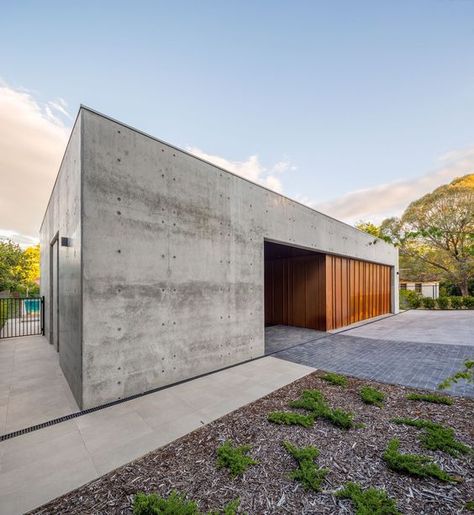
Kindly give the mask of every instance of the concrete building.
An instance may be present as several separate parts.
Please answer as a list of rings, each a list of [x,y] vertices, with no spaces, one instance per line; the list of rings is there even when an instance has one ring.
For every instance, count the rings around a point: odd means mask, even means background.
[[[80,108],[41,227],[41,290],[46,306],[46,335],[58,351],[61,367],[81,408],[88,408],[264,355],[264,325],[285,324],[327,330],[398,309],[397,250],[382,241],[211,164],[159,140],[86,108]]]

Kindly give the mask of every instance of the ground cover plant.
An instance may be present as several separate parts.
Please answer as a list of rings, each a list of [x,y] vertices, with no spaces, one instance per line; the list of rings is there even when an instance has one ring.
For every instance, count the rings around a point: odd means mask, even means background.
[[[291,412],[283,412],[279,411],[277,412],[273,412],[268,415],[268,420],[274,423],[284,425],[299,425],[307,428],[313,426],[314,422],[314,416],[310,415],[304,415],[299,413]]]
[[[316,390],[304,390],[297,400],[290,402],[290,407],[304,409],[310,411],[315,418],[322,418],[330,422],[334,425],[343,429],[349,429],[355,426],[352,413],[337,408],[337,409],[330,408],[321,392]]]
[[[316,447],[312,446],[302,447],[300,448],[291,444],[290,442],[286,441],[283,444],[284,448],[291,454],[298,464],[298,468],[291,472],[290,477],[295,480],[301,482],[304,488],[308,490],[313,490],[317,492],[321,490],[321,485],[329,471],[328,469],[317,466],[314,460],[319,456],[320,452]]]
[[[337,373],[329,372],[322,376],[323,379],[328,382],[335,385],[343,387],[347,387],[348,382],[346,377]]]
[[[171,491],[177,491],[197,504],[199,511],[205,513],[219,513],[235,499],[240,498],[239,514],[258,515],[313,513],[328,515],[353,513],[357,508],[349,501],[336,495],[349,482],[359,484],[364,490],[369,487],[385,490],[396,503],[401,513],[459,514],[466,510],[465,504],[473,500],[472,489],[474,473],[474,462],[469,455],[460,454],[456,456],[440,451],[422,450],[420,439],[421,431],[410,426],[393,424],[392,418],[424,418],[454,429],[457,439],[472,447],[474,443],[472,428],[473,399],[452,396],[453,406],[416,402],[406,399],[407,394],[427,392],[403,387],[347,377],[348,385],[345,389],[335,387],[321,378],[322,372],[314,372],[187,435],[107,474],[34,511],[38,514],[110,514],[131,515],[136,492],[155,495],[168,499]],[[357,421],[367,425],[363,431],[344,431],[321,417],[311,428],[294,425],[287,426],[268,422],[268,413],[287,411],[290,402],[299,398],[304,390],[317,391],[335,407],[357,415]],[[464,478],[461,482],[445,482],[433,477],[402,474],[391,470],[383,458],[388,441],[396,437],[400,442],[399,454],[427,454],[449,476]],[[281,444],[285,441],[298,448],[317,447],[320,455],[313,461],[318,468],[328,469],[319,492],[303,488],[303,484],[288,476],[297,467],[295,460]],[[227,441],[252,445],[248,456],[259,463],[249,467],[243,475],[231,476],[228,468],[216,468],[217,448]],[[385,409],[377,409],[360,401],[359,392],[364,385],[376,388],[385,394]],[[295,409],[297,413],[311,415],[311,411]]]
[[[217,450],[217,468],[227,468],[233,477],[241,475],[251,466],[258,463],[251,457],[248,454],[252,448],[251,445],[234,446],[232,441],[225,441]]]
[[[439,467],[430,456],[415,454],[404,454],[399,452],[400,444],[399,439],[391,439],[383,456],[383,457],[389,468],[395,471],[421,477],[432,477],[447,482],[455,480]]]
[[[378,406],[382,408],[385,397],[383,393],[375,388],[369,386],[365,386],[360,389],[359,393],[361,398],[364,403]]]
[[[397,418],[392,421],[397,424],[401,424],[423,429],[424,433],[421,439],[422,444],[426,449],[443,451],[455,456],[462,454],[468,454],[471,449],[466,445],[456,440],[454,431],[452,428],[441,425],[428,420],[421,419]]]
[[[206,513],[199,511],[196,501],[186,500],[185,496],[173,490],[167,498],[154,494],[145,494],[140,492],[134,497],[133,506],[133,514],[136,515],[236,515],[240,502],[239,498],[230,502],[221,510]]]
[[[439,384],[438,389],[446,389],[450,387],[454,384],[461,380],[464,380],[470,383],[474,383],[474,360],[466,360],[464,364],[465,369],[458,372],[447,378]]]
[[[346,484],[343,488],[336,493],[337,497],[344,499],[350,499],[354,505],[356,515],[400,515],[395,500],[391,499],[384,490],[381,490],[371,487],[364,490],[360,485],[351,482]]]
[[[452,405],[454,401],[450,397],[437,394],[419,393],[411,393],[406,396],[407,400],[427,402],[431,403],[448,405]]]

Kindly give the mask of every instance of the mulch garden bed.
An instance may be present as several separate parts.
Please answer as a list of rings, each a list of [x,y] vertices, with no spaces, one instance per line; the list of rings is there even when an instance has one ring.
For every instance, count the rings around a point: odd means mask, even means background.
[[[474,400],[453,397],[453,406],[405,400],[406,394],[420,390],[350,378],[346,389],[321,380],[322,372],[315,372],[120,468],[37,509],[32,513],[117,514],[131,513],[134,494],[140,491],[166,496],[175,490],[198,502],[201,511],[221,509],[225,504],[238,497],[241,501],[241,512],[252,514],[355,513],[351,501],[336,498],[334,492],[349,480],[366,487],[384,488],[395,500],[401,513],[433,514],[464,513],[463,508],[467,501],[474,499],[474,462],[471,454],[455,458],[444,452],[427,450],[420,445],[420,430],[390,422],[393,417],[425,418],[453,428],[459,441],[474,447]],[[267,420],[268,413],[277,410],[289,411],[288,403],[298,397],[304,389],[316,389],[322,392],[331,407],[352,411],[355,415],[355,421],[365,424],[364,428],[342,430],[319,418],[312,428],[276,425]],[[463,480],[456,483],[445,483],[435,479],[423,479],[400,474],[387,468],[382,456],[391,438],[399,438],[402,452],[431,455],[444,471]],[[281,445],[285,439],[299,446],[315,445],[320,451],[316,464],[330,469],[321,492],[306,491],[299,482],[289,479],[289,473],[297,467],[295,461]],[[253,447],[249,454],[259,463],[247,469],[243,476],[232,479],[227,469],[217,469],[216,464],[216,448],[228,439],[239,445],[249,444]],[[359,397],[359,388],[365,385],[374,386],[386,395],[383,408],[364,404]]]

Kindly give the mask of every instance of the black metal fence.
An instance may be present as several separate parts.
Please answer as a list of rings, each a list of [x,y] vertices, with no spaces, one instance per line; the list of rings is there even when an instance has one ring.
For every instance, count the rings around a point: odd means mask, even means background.
[[[44,334],[44,297],[10,297],[6,298],[0,298],[0,339],[14,337],[36,335],[40,335]]]

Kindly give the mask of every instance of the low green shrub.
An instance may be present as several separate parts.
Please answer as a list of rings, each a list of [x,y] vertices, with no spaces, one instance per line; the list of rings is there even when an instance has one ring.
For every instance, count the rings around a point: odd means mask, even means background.
[[[154,515],[158,514],[169,515],[199,515],[198,505],[193,501],[187,501],[186,498],[173,490],[166,499],[156,494],[145,494],[140,492],[135,495],[133,503],[133,515]]]
[[[440,296],[436,301],[439,309],[440,309],[444,310],[449,309],[450,304],[449,297],[445,296]]]
[[[463,297],[457,296],[451,296],[450,299],[450,304],[452,309],[461,309],[463,306]]]
[[[397,508],[396,502],[391,498],[387,494],[384,490],[373,488],[368,488],[364,490],[356,483],[349,482],[340,490],[335,493],[337,497],[345,499],[350,499],[354,505],[355,509],[355,515],[401,515]]]
[[[269,421],[276,424],[285,425],[299,425],[307,428],[313,426],[314,422],[314,416],[310,415],[304,415],[299,413],[291,412],[272,412],[267,417]]]
[[[423,297],[422,300],[422,304],[425,309],[434,309],[436,304],[434,299],[430,297]]]
[[[455,457],[461,454],[466,454],[470,452],[470,447],[456,440],[454,431],[452,428],[446,427],[428,420],[422,419],[398,418],[392,420],[397,424],[401,424],[410,426],[425,430],[421,440],[422,445],[427,449],[432,450],[439,450],[447,453]]]
[[[407,400],[417,401],[421,401],[438,404],[451,405],[454,403],[453,399],[447,396],[440,395],[436,394],[423,394],[411,393],[406,396]]]
[[[451,477],[436,464],[431,457],[422,455],[412,454],[403,454],[399,452],[400,443],[398,439],[393,439],[389,441],[386,451],[383,453],[383,458],[389,468],[398,472],[420,477],[432,477],[445,482],[454,481],[454,478]]]
[[[304,390],[300,396],[300,398],[290,403],[290,407],[303,409],[310,411],[315,418],[322,418],[327,420],[334,425],[343,429],[349,429],[354,427],[353,414],[339,409],[333,409],[329,407],[322,393],[316,390]]]
[[[360,389],[359,393],[361,398],[364,403],[374,405],[381,407],[383,404],[385,398],[384,394],[380,391],[376,389],[369,386],[365,386]]]
[[[474,309],[474,297],[472,296],[465,296],[467,297],[463,297],[463,306],[467,309]]]
[[[234,446],[232,442],[228,440],[223,443],[217,450],[217,468],[228,468],[233,477],[241,475],[251,466],[257,464],[257,461],[248,455],[251,449],[251,445]]]
[[[289,452],[298,463],[298,468],[291,472],[290,477],[291,478],[302,483],[304,488],[308,490],[312,490],[317,492],[321,490],[321,485],[325,478],[329,470],[325,468],[320,468],[313,462],[319,455],[319,451],[315,446],[302,447],[300,448],[293,445],[286,440],[283,444],[284,448]]]
[[[464,506],[464,509],[468,511],[474,511],[474,500],[469,500],[471,501],[467,501]]]
[[[347,387],[348,382],[346,377],[337,373],[329,372],[322,376],[322,379],[332,384],[343,387]]]
[[[400,302],[400,309],[418,309],[421,305],[421,295],[416,292],[412,290],[400,290],[400,296],[399,294]]]
[[[474,383],[474,360],[466,360],[464,364],[464,370],[459,371],[452,375],[447,378],[438,385],[438,389],[443,390],[441,389],[446,389],[450,387],[454,384],[458,383],[459,380],[464,380],[469,383]]]
[[[198,510],[197,502],[191,501],[187,501],[184,496],[173,490],[166,499],[156,494],[151,494],[137,493],[134,498],[133,503],[133,515],[206,515]],[[241,501],[238,498],[228,503],[222,510],[209,512],[207,515],[236,515]]]

